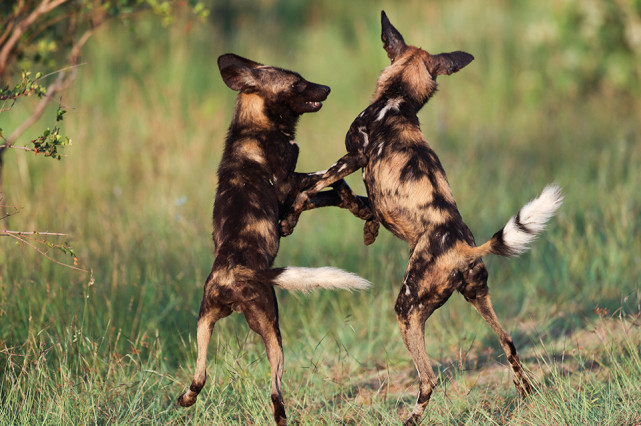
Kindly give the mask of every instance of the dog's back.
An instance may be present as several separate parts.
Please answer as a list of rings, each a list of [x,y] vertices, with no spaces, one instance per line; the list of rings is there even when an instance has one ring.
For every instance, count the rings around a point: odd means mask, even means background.
[[[294,140],[297,121],[301,113],[317,111],[329,92],[328,87],[308,82],[296,73],[276,67],[265,66],[233,55],[224,55],[218,60],[222,76],[227,85],[239,93],[218,172],[218,187],[214,206],[213,221],[214,228],[213,237],[216,249],[216,262],[227,266],[240,265],[256,270],[270,268],[279,248],[278,216],[293,188],[287,179],[294,173],[299,150]]]
[[[268,135],[269,131],[259,131],[243,132],[244,126],[251,126],[251,120],[262,118],[262,111],[258,108],[254,114],[234,114],[244,116],[247,120],[244,124],[234,120],[229,131],[224,152],[218,171],[218,186],[214,204],[213,217],[213,238],[215,246],[216,262],[228,266],[241,265],[254,269],[266,269],[271,265],[277,253],[279,245],[278,230],[276,226],[279,213],[279,201],[277,191],[273,184],[273,168],[279,164],[270,164],[264,149],[267,137],[272,145],[289,148],[289,155],[285,155],[280,166],[284,168],[295,164],[297,151],[295,147],[281,141],[278,135]],[[236,110],[245,110],[247,106],[241,94],[238,99]]]

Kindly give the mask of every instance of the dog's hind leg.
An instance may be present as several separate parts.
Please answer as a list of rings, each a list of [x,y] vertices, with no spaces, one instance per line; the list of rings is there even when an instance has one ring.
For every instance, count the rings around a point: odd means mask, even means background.
[[[425,347],[425,323],[432,313],[446,302],[454,290],[448,287],[439,288],[422,282],[431,278],[431,271],[421,267],[420,256],[413,255],[410,259],[408,270],[395,305],[395,309],[402,338],[414,362],[418,373],[419,385],[419,393],[413,410],[405,425],[415,425],[420,424],[420,420],[430,399],[433,390],[437,383],[437,379],[432,369]]]
[[[194,404],[198,396],[206,381],[206,363],[208,346],[213,330],[215,324],[218,320],[230,315],[232,311],[231,307],[221,303],[208,291],[214,284],[210,276],[205,286],[205,293],[202,301],[197,326],[197,345],[198,353],[195,373],[191,384],[188,391],[178,398],[178,404],[184,407],[188,407]]]
[[[264,342],[271,371],[271,399],[274,419],[277,425],[282,426],[286,425],[286,419],[285,408],[281,391],[281,382],[284,365],[284,360],[281,337],[278,320],[278,309],[276,297],[273,287],[265,287],[259,298],[260,302],[244,305],[243,312],[250,328],[261,336]]]
[[[425,349],[425,341],[424,334],[425,322],[417,311],[414,315],[397,315],[398,322],[403,340],[414,362],[418,373],[419,385],[419,393],[413,410],[410,416],[404,424],[409,425],[419,424],[423,413],[427,405],[434,387],[437,385],[437,379],[431,367],[430,362]]]
[[[521,365],[517,351],[512,338],[503,328],[500,324],[492,305],[487,284],[487,272],[483,263],[477,263],[469,274],[474,280],[461,291],[468,302],[470,302],[479,313],[492,328],[498,336],[499,342],[505,353],[514,373],[513,381],[519,394],[524,397],[531,393],[533,389]]]

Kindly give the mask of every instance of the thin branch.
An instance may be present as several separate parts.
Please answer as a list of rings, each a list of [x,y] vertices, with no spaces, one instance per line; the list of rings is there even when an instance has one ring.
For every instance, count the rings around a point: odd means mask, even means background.
[[[16,206],[9,206],[1,204],[2,201],[0,199],[0,221],[3,220],[7,219],[9,217],[19,213],[21,209],[22,208],[20,208]],[[15,209],[11,212],[8,211],[9,208],[13,209]]]
[[[52,10],[63,4],[67,2],[69,0],[62,0],[48,1],[46,0],[42,2],[45,3],[47,3],[47,8],[45,9],[45,13],[47,13]]]
[[[80,55],[80,51],[94,32],[97,27],[97,25],[92,28],[86,30],[80,38],[73,46],[69,55],[69,62],[74,66],[78,66],[77,62]],[[103,19],[98,25],[102,24],[104,21]]]
[[[4,138],[5,144],[0,146],[0,157],[6,148],[13,147],[14,142],[32,125],[39,119],[44,112],[47,106],[52,100],[55,94],[67,88],[75,78],[75,69],[85,64],[78,64],[80,50],[89,39],[93,33],[95,29],[90,29],[85,31],[78,41],[74,45],[69,55],[69,61],[71,65],[45,75],[35,80],[36,81],[43,79],[54,74],[58,73],[56,80],[47,88],[46,93],[33,111],[32,115],[13,131],[9,137]],[[4,102],[0,112],[9,110],[13,107],[13,103],[8,109],[4,109]],[[67,70],[72,70],[68,75]]]
[[[38,104],[32,115],[19,126],[18,126],[10,136],[6,138],[6,145],[13,145],[16,139],[20,137],[27,129],[29,127],[35,123],[45,111],[46,107],[51,101],[56,93],[68,87],[75,76],[75,73],[68,74],[61,72],[56,79],[47,89],[47,93]]]
[[[39,25],[39,27],[32,31],[27,40],[24,44],[28,45],[32,43],[37,37],[41,34],[48,28],[53,25],[59,22],[67,20],[73,15],[71,12],[67,14],[62,14],[51,19]]]
[[[19,0],[18,4],[15,6],[14,13],[6,18],[5,22],[7,23],[5,30],[0,37],[0,45],[2,45],[7,38],[11,33],[11,31],[14,27],[15,23],[15,19],[22,13],[24,6],[24,0]]]
[[[8,149],[6,148],[14,149],[18,149],[26,151],[35,152],[35,149],[24,146],[19,146],[4,144],[5,145],[0,145],[0,149]]]
[[[71,269],[76,270],[83,272],[90,272],[84,269],[58,261],[50,256],[45,252],[35,245],[29,242],[27,238],[22,238],[22,235],[36,234],[43,235],[64,235],[66,234],[43,233],[28,233],[12,231],[5,231],[0,231],[0,236],[8,236],[18,240],[21,244],[25,244],[37,251],[37,252],[50,261],[54,263]],[[39,243],[43,243],[42,241],[38,241]]]
[[[44,152],[44,151],[39,151],[34,148],[32,148],[25,146],[8,145],[4,144],[6,145],[0,145],[0,150],[9,149],[17,149],[29,152],[33,152],[37,154]],[[56,159],[57,157],[58,156],[63,157],[67,157],[67,154],[56,154]],[[45,153],[44,153],[45,157],[50,156]]]
[[[12,33],[0,50],[0,76],[4,75],[8,59],[11,52],[27,28],[29,28],[41,15],[45,14],[68,1],[70,0],[43,0],[38,7],[32,11],[32,13],[14,27],[14,29]]]
[[[38,78],[33,81],[37,82],[50,76],[67,71],[68,70],[72,70],[81,66],[82,66],[86,65],[86,61],[85,63],[75,64],[69,65],[60,69],[53,71],[41,76]]]
[[[17,231],[4,230],[0,231],[0,236],[12,236],[16,235],[19,236],[28,235],[37,236],[41,235],[46,236],[68,236],[68,234],[62,233],[41,232],[35,231],[28,232],[22,231]]]
[[[7,19],[6,27],[4,31],[0,36],[0,45],[4,43],[4,42],[11,32],[13,28],[13,17],[11,17]]]
[[[16,99],[5,99],[3,102],[1,107],[0,108],[0,113],[5,112],[11,111],[12,110],[14,105],[15,105]],[[5,108],[6,103],[9,101],[10,100],[12,101],[10,106],[7,108]]]

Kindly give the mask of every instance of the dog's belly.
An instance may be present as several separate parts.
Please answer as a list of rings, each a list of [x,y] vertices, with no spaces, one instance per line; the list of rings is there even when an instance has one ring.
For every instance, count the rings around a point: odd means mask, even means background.
[[[421,210],[418,206],[425,203],[425,187],[420,185],[413,185],[399,180],[396,170],[384,167],[368,168],[364,169],[365,173],[365,184],[369,199],[374,211],[381,223],[397,237],[413,244],[426,226]]]
[[[423,161],[421,156],[405,150],[404,152],[393,152],[373,160],[363,169],[364,181],[370,201],[377,216],[383,225],[395,235],[413,245],[424,232],[434,226],[448,222],[458,215],[453,197],[443,171],[439,166],[434,167],[430,162]]]

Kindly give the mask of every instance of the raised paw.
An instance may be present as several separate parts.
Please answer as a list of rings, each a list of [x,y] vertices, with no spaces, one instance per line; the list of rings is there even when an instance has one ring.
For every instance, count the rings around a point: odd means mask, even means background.
[[[375,218],[370,219],[365,222],[364,229],[364,243],[366,246],[374,243],[378,234],[380,223],[377,218],[373,217]]]
[[[297,223],[299,215],[291,213],[281,221],[280,224],[280,235],[284,237],[292,234],[295,227]]]
[[[297,223],[300,215],[305,209],[305,205],[309,203],[310,197],[307,193],[303,192],[299,193],[285,218],[281,220],[280,227],[280,232],[281,236],[287,236],[292,234],[293,230]]]

